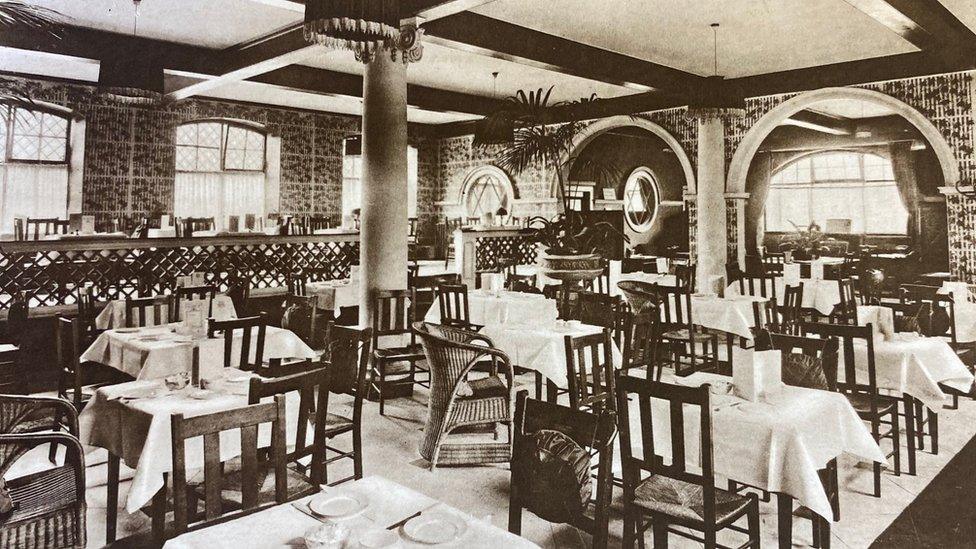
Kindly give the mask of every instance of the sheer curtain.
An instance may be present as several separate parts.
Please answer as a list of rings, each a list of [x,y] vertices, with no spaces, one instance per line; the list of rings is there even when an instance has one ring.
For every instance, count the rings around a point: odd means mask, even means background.
[[[216,225],[220,228],[225,227],[227,216],[235,215],[242,217],[246,214],[265,215],[265,172],[177,172],[174,191],[174,215],[178,217],[214,217]]]
[[[912,143],[908,141],[890,143],[890,156],[892,168],[900,200],[909,214],[908,233],[914,240],[920,233],[918,209],[919,205],[918,189],[916,177],[914,157],[911,149]]]
[[[14,217],[55,218],[67,218],[68,189],[68,166],[64,164],[42,164],[9,163],[0,165],[0,232],[13,233],[13,221]]]

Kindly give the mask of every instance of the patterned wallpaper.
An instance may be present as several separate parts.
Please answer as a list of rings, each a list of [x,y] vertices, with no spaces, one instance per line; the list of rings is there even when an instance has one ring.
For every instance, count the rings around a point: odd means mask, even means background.
[[[64,106],[73,110],[86,120],[84,173],[82,206],[85,213],[95,214],[98,223],[104,225],[117,216],[128,214],[139,216],[155,211],[172,213],[175,170],[175,127],[186,121],[209,118],[235,118],[263,124],[271,135],[281,137],[281,162],[280,211],[286,213],[309,214],[336,214],[341,212],[342,138],[358,131],[359,122],[357,117],[200,99],[193,99],[170,105],[150,108],[126,105],[101,96],[90,86],[3,76],[0,80],[0,90],[17,90],[28,93],[31,98]]]

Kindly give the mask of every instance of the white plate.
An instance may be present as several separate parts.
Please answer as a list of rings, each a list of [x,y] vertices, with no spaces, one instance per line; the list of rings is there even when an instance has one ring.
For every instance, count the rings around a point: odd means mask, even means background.
[[[114,330],[116,333],[123,334],[135,333],[139,331],[141,329],[139,328],[119,328]]]
[[[356,516],[365,511],[368,506],[368,502],[361,496],[354,494],[341,494],[337,495],[329,494],[320,494],[312,499],[309,503],[309,509],[315,514],[322,517],[333,519],[342,519]]]
[[[216,393],[212,391],[204,389],[194,389],[190,391],[188,397],[199,400],[205,400],[215,396]]]
[[[126,390],[115,398],[119,399],[123,399],[127,400],[132,399],[142,399],[153,398],[167,394],[169,391],[163,387],[140,387]]]
[[[431,511],[423,514],[408,521],[403,527],[404,534],[412,540],[418,542],[432,545],[446,543],[456,540],[462,536],[467,530],[467,523],[459,517],[448,513],[437,511]]]
[[[249,381],[253,376],[247,373],[242,373],[238,374],[235,374],[227,376],[226,381],[234,383],[244,382],[245,381]]]

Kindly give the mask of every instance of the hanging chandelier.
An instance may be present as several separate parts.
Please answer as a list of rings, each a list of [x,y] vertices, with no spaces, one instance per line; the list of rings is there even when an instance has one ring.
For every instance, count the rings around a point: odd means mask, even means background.
[[[711,26],[713,33],[713,75],[706,77],[692,94],[686,115],[695,118],[737,118],[745,115],[746,109],[745,98],[737,87],[718,74],[718,63],[717,32],[720,24],[715,22]]]
[[[100,60],[98,83],[99,94],[117,102],[135,105],[150,105],[162,102],[164,87],[164,76],[162,66],[158,61],[156,54],[143,48],[118,48],[110,58]],[[139,0],[132,0],[135,8],[133,31],[133,37],[138,37]]]
[[[398,0],[305,0],[305,11],[304,36],[308,42],[321,44],[331,48],[353,50],[357,60],[367,63],[373,59],[378,51],[395,47],[400,39],[400,13]]]

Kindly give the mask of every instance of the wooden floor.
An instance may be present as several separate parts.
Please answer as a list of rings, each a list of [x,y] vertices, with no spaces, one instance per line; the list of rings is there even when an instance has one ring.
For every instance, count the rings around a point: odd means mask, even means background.
[[[939,487],[965,481],[963,494],[969,496],[966,513],[972,514],[976,496],[976,443],[969,443],[976,432],[976,401],[962,401],[959,410],[946,410],[940,415],[941,447],[938,457],[925,452],[918,456],[918,476],[884,474],[883,479],[883,498],[870,497],[871,483],[870,469],[860,467],[849,459],[841,459],[841,502],[842,520],[832,527],[832,546],[836,548],[867,548],[895,521],[894,531],[903,531],[906,516],[925,521],[932,512],[951,513],[953,507],[938,494],[925,488],[968,443],[967,453],[947,468],[949,477],[936,480]],[[388,401],[386,417],[379,417],[376,403],[367,402],[364,409],[365,470],[367,474],[380,474],[488,520],[500,527],[507,528],[509,470],[507,466],[439,468],[431,473],[417,451],[426,410],[426,389],[418,389],[413,398]],[[88,456],[88,523],[89,547],[103,547],[105,526],[105,477],[104,450],[93,450]],[[590,537],[567,526],[553,526],[527,513],[523,519],[523,535],[545,548],[589,547]],[[119,522],[119,536],[124,537],[148,531],[148,518],[140,514],[130,515],[121,510]],[[775,506],[771,503],[762,505],[763,547],[777,547]],[[794,521],[793,546],[809,546],[812,540],[809,520],[797,517]],[[612,512],[611,546],[619,546],[622,525],[619,512],[619,491],[615,491],[615,507]],[[36,454],[28,457],[17,468],[26,469],[46,463],[46,447]],[[700,547],[674,536],[670,547]],[[335,479],[347,475],[349,470],[340,465],[331,470]],[[920,501],[907,515],[898,518],[921,493]],[[119,500],[124,502],[129,482],[122,482]],[[531,384],[531,375],[518,377],[519,384]],[[906,545],[879,542],[878,547],[902,547]],[[894,539],[890,530],[882,541]],[[123,467],[123,479],[132,474]],[[969,546],[976,546],[976,540],[969,539]],[[949,526],[948,519],[938,525]],[[942,547],[958,546],[931,544]]]

